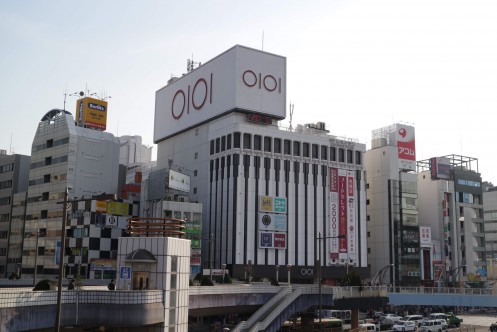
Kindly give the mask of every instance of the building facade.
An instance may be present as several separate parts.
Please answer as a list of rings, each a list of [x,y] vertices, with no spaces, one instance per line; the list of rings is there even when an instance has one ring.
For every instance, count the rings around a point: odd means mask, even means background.
[[[63,229],[62,222],[64,209],[62,202],[67,189],[69,201],[87,198],[105,193],[118,193],[119,157],[119,141],[113,135],[86,125],[78,126],[70,112],[56,109],[50,111],[41,119],[33,141],[29,181],[22,261],[22,275],[35,275],[45,278],[53,277],[58,274],[59,265],[58,252],[61,246],[61,237]]]
[[[323,123],[309,124],[295,128],[280,128],[278,122],[286,117],[286,61],[283,57],[240,46],[236,46],[158,91],[156,100],[155,141],[158,145],[157,169],[166,169],[173,165],[189,170],[191,177],[191,200],[203,203],[202,236],[202,254],[205,267],[221,268],[224,263],[233,277],[244,278],[249,268],[253,277],[273,278],[280,265],[289,268],[292,279],[308,282],[318,278],[317,261],[322,263],[321,277],[332,282],[343,278],[349,269],[355,269],[364,275],[367,269],[365,238],[365,189],[363,155],[366,146],[352,139],[331,136]]]
[[[367,231],[368,261],[370,265],[372,275],[386,273],[382,283],[387,284],[406,286],[419,286],[421,274],[420,243],[419,227],[417,178],[414,172],[416,168],[414,127],[400,124],[390,126],[374,130],[372,140],[372,148],[365,153],[365,166],[367,170],[366,184],[367,190]]]
[[[22,192],[26,192],[28,185],[28,180],[30,157],[28,156],[16,154],[8,155],[5,150],[0,150],[0,276],[9,277],[13,272],[19,277],[18,265],[20,261],[19,253],[14,251],[10,252],[10,244],[11,232],[16,233],[16,229],[18,225],[18,211],[14,208],[20,203],[17,201],[18,195],[23,196]],[[18,238],[15,237],[14,242],[18,242]]]

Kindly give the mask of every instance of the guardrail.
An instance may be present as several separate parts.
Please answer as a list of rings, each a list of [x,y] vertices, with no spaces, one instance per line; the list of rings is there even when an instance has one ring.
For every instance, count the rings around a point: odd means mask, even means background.
[[[117,291],[100,290],[62,290],[61,303],[98,304],[139,304],[164,303],[164,295],[162,290]],[[27,306],[54,305],[57,303],[57,291],[24,291],[18,292],[0,290],[0,308],[20,307]]]

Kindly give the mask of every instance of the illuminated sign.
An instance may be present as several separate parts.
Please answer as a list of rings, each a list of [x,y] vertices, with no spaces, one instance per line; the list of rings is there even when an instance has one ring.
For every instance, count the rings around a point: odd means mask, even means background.
[[[450,160],[449,158],[435,157],[430,159],[430,168],[431,178],[434,179],[450,179],[451,167]]]
[[[246,116],[247,121],[261,124],[265,124],[269,125],[272,124],[272,118],[268,116],[264,115],[261,115],[253,113],[247,113]]]
[[[275,119],[284,119],[286,115],[286,59],[280,56],[237,45],[161,89],[156,92],[154,135],[154,142],[157,143],[180,132],[187,130],[207,121],[235,110],[268,116]]]
[[[107,110],[108,102],[88,97],[80,99],[77,102],[78,125],[101,130],[106,130]]]

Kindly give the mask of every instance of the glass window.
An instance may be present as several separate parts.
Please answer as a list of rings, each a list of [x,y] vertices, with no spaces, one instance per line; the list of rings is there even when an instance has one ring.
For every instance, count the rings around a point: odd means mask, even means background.
[[[321,160],[327,160],[327,146],[322,145],[321,148]]]
[[[226,136],[222,136],[221,141],[221,151],[225,151],[226,149]]]
[[[309,147],[309,143],[303,143],[303,157],[309,158],[310,154]]]
[[[330,161],[337,161],[336,152],[336,147],[330,147]]]
[[[227,137],[227,150],[230,150],[231,148],[231,139],[232,135],[230,134],[228,134]]]
[[[362,152],[360,151],[355,151],[355,164],[357,165],[361,165],[362,163]]]
[[[347,162],[348,164],[352,164],[353,162],[353,151],[351,150],[347,150]]]
[[[281,139],[279,138],[275,138],[274,141],[274,152],[277,153],[281,153]]]
[[[219,153],[220,151],[220,138],[216,138],[216,153]]]
[[[296,156],[300,156],[300,142],[296,141],[294,141],[293,144],[293,155]]]
[[[289,155],[291,154],[291,141],[289,140],[284,140],[284,154]]]
[[[243,148],[246,149],[251,149],[251,135],[248,133],[244,133],[243,136]]]
[[[265,136],[264,139],[264,151],[266,152],[270,152],[272,151],[272,147],[271,144],[272,140],[271,137],[269,137]]]
[[[212,140],[210,142],[210,155],[213,155],[215,152],[215,142],[216,141]]]
[[[345,150],[343,148],[339,148],[339,159],[338,161],[343,163],[344,161],[345,163]]]
[[[254,135],[254,150],[261,151],[262,149],[261,144],[262,146],[262,137],[259,135]]]
[[[239,132],[235,132],[234,134],[234,138],[233,147],[236,148],[240,148],[241,144],[240,146],[241,133]]]
[[[312,158],[317,159],[318,157],[318,150],[319,152],[318,145],[316,144],[312,144]]]

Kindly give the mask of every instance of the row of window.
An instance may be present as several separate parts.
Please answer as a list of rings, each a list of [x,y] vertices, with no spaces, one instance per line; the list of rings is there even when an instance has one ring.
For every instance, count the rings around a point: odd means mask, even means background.
[[[279,154],[298,156],[329,161],[336,161],[344,163],[362,165],[362,151],[358,151],[337,147],[329,147],[325,145],[314,144],[306,142],[295,141],[267,136],[255,135],[248,133],[235,132],[210,141],[210,155],[228,150],[232,148],[236,148],[251,149],[255,151],[273,152]]]
[[[13,187],[12,186],[12,182],[13,184],[12,180],[8,180],[0,182],[0,189],[4,189]]]
[[[11,197],[9,196],[7,197],[1,197],[0,200],[0,205],[9,205],[11,201]]]
[[[66,138],[56,139],[57,140],[51,139],[47,140],[45,143],[37,145],[32,147],[32,153],[43,150],[45,149],[54,147],[69,143],[69,137],[64,137]]]
[[[459,185],[463,185],[473,187],[481,187],[481,183],[478,181],[466,180],[462,179],[458,179],[457,182]]]
[[[14,163],[10,163],[10,164],[1,165],[0,168],[0,173],[4,173],[9,172],[14,170]]]
[[[45,160],[40,161],[32,163],[31,162],[30,169],[35,169],[41,167],[60,163],[67,162],[68,158],[67,154],[66,156],[54,157],[56,158],[50,157],[46,157]]]
[[[8,222],[10,218],[9,219],[10,215],[11,214],[7,213],[5,214],[0,214],[0,222]]]

